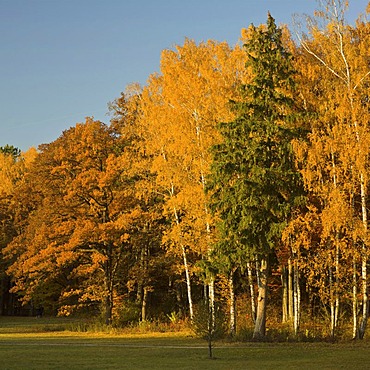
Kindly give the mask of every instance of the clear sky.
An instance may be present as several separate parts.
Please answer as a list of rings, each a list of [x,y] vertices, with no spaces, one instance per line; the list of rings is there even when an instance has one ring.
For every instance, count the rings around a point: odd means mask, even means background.
[[[150,73],[158,72],[161,51],[183,43],[186,36],[198,42],[210,39],[229,42],[232,46],[238,42],[240,31],[251,23],[258,25],[266,22],[268,10],[278,23],[291,24],[292,13],[312,13],[316,6],[315,0],[0,0],[0,146],[7,144],[14,145],[22,150],[55,140],[64,131],[90,115],[108,124],[109,120],[107,105],[121,94],[129,83],[138,82],[144,86]],[[368,0],[351,0],[348,18],[351,22],[364,11]]]

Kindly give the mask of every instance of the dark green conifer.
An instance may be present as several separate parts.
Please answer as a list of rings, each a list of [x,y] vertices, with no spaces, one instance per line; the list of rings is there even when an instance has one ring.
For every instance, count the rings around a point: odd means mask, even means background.
[[[233,122],[220,124],[219,128],[223,142],[213,147],[214,160],[208,188],[211,192],[211,207],[221,220],[218,226],[220,239],[214,251],[219,258],[239,264],[246,260],[257,258],[262,266],[259,285],[259,302],[262,306],[257,309],[257,317],[254,335],[257,339],[265,335],[267,275],[269,259],[285,225],[290,215],[291,209],[300,193],[300,178],[295,168],[291,143],[295,134],[294,123],[297,111],[294,105],[293,95],[294,87],[294,71],[290,54],[283,45],[282,30],[277,27],[273,18],[269,13],[266,26],[250,27],[248,40],[244,46],[248,56],[246,67],[251,69],[253,76],[252,81],[243,87],[243,102],[232,102],[238,116]]]

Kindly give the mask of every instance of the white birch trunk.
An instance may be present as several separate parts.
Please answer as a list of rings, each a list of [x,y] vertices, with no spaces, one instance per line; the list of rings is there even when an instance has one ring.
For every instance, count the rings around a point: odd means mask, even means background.
[[[229,286],[229,298],[230,302],[229,303],[230,318],[229,333],[231,337],[235,336],[236,332],[236,316],[235,301],[234,280],[234,271],[232,271],[229,276],[228,282]]]
[[[185,248],[182,244],[182,250],[184,267],[185,271],[186,278],[187,292],[188,299],[189,309],[190,320],[192,321],[194,316],[193,307],[192,295],[191,280],[188,266],[186,253]]]
[[[353,261],[352,288],[352,313],[353,319],[352,338],[354,339],[358,339],[358,315],[357,311],[358,307],[357,294],[357,265],[355,257],[353,257]]]
[[[330,262],[328,274],[329,272],[329,282],[330,310],[330,334],[331,338],[334,338],[335,332],[335,310],[333,286],[333,274],[332,269],[331,262]]]
[[[194,316],[193,307],[192,295],[191,280],[190,275],[187,258],[186,251],[184,244],[181,241],[181,246],[183,261],[186,279],[187,291],[189,310],[190,320],[192,321]],[[176,222],[176,223],[179,227],[180,222],[176,208],[174,208],[174,214]]]
[[[336,268],[335,285],[335,314],[334,325],[336,329],[338,326],[339,310],[340,306],[339,293],[339,279],[340,273],[339,254],[340,254],[338,241],[337,240],[336,251],[335,264]]]
[[[364,241],[363,243],[362,248],[361,275],[362,289],[362,315],[360,323],[359,332],[359,339],[363,339],[364,337],[367,325],[369,309],[368,303],[367,272],[367,247]],[[362,216],[363,226],[365,231],[367,231],[367,203],[366,188],[363,174],[362,173],[360,178],[361,184],[361,196]]]
[[[248,281],[250,291],[251,301],[251,310],[252,320],[255,325],[256,319],[256,308],[255,299],[254,286],[253,281],[252,270],[250,262],[247,262]]]
[[[294,266],[294,284],[294,289],[293,287],[294,293],[294,331],[295,335],[297,335],[299,330],[300,324],[300,291],[299,278],[298,263],[299,262],[295,261]]]
[[[291,258],[289,258],[288,261],[288,320],[292,320],[294,316],[294,297],[293,278],[293,270]]]
[[[210,310],[212,327],[212,331],[214,331],[215,327],[215,297],[214,282],[214,278],[212,277],[208,285],[209,301],[209,308]]]

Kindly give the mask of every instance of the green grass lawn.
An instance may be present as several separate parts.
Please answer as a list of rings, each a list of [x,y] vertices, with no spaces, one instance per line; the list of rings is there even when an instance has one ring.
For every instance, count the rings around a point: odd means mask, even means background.
[[[205,343],[192,337],[187,333],[156,333],[140,334],[78,333],[59,329],[65,327],[66,322],[55,319],[11,318],[1,317],[0,322],[0,369],[40,370],[45,369],[199,369],[306,369],[370,369],[370,344],[366,342],[333,344],[321,343],[216,343],[213,360],[207,359],[208,353]]]

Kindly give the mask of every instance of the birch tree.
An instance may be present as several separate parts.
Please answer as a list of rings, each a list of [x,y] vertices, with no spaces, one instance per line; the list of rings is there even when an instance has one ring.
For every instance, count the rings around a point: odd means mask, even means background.
[[[306,60],[302,74],[310,81],[311,89],[303,93],[307,104],[316,107],[319,119],[314,120],[305,159],[306,165],[303,174],[306,184],[319,198],[323,206],[321,215],[323,224],[322,242],[326,243],[325,251],[332,262],[327,270],[330,291],[331,321],[332,334],[338,322],[340,281],[342,277],[342,270],[348,270],[348,264],[353,272],[353,337],[363,338],[366,328],[369,310],[368,293],[368,273],[367,269],[368,253],[368,170],[368,149],[369,145],[367,88],[369,83],[370,72],[368,66],[369,50],[368,23],[360,18],[355,28],[346,23],[345,14],[350,2],[339,0],[318,1],[319,7],[315,18],[308,17],[306,23],[310,35],[298,34],[302,49],[302,57]],[[357,286],[357,272],[360,272],[361,306],[361,317],[358,321]],[[350,264],[348,259],[351,254],[353,260]]]
[[[212,222],[204,192],[210,161],[209,148],[217,139],[216,123],[232,116],[227,103],[237,94],[235,86],[245,73],[243,68],[244,56],[239,48],[232,49],[225,43],[218,43],[211,41],[197,45],[192,40],[186,40],[184,46],[176,46],[175,50],[164,50],[161,59],[161,75],[151,77],[148,85],[143,92],[143,124],[146,128],[146,149],[153,157],[152,171],[156,174],[156,178],[165,200],[164,213],[171,221],[171,226],[163,238],[169,252],[181,256],[185,273],[188,296],[190,316],[192,316],[192,304],[191,279],[195,268],[194,264],[196,260],[207,256],[212,238],[211,232]],[[212,276],[209,281],[209,293],[212,300],[213,294]]]

